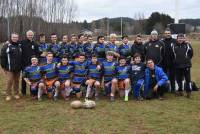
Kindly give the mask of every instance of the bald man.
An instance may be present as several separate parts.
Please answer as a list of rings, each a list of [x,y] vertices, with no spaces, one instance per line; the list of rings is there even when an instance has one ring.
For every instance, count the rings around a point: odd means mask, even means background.
[[[26,33],[26,39],[22,41],[21,40],[22,47],[21,45],[22,49],[22,72],[26,67],[31,65],[31,58],[33,55],[38,56],[39,56],[38,44],[37,46],[36,42],[34,42],[34,32],[32,30],[28,30]],[[26,81],[25,83],[24,79],[22,79],[22,84],[21,89],[22,87],[21,91],[23,95],[26,95]]]

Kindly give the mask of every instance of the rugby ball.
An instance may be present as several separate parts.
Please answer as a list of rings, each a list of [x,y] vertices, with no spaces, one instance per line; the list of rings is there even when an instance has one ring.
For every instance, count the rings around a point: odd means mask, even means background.
[[[70,103],[70,105],[72,108],[77,109],[82,108],[83,105],[81,101],[77,100],[73,101]]]
[[[86,100],[83,104],[83,108],[90,109],[95,108],[96,104],[95,101],[89,100],[87,102]]]

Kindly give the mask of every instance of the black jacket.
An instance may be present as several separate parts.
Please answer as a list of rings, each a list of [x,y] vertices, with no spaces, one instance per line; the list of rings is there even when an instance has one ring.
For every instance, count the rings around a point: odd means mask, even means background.
[[[22,51],[22,67],[24,68],[30,65],[31,65],[31,57],[34,55],[38,57],[39,56],[39,52],[38,45],[33,41],[31,41],[27,39],[22,41],[21,40],[22,47],[21,45]]]
[[[163,41],[165,45],[164,44],[165,48],[164,61],[164,67],[166,68],[173,67],[173,55],[172,46],[175,42],[176,44],[176,39],[170,38],[166,38],[161,41]]]
[[[164,44],[163,42],[159,40],[155,40],[155,41],[150,40],[149,42],[145,43],[145,60],[150,59],[152,59],[154,61],[155,65],[157,65],[161,67],[163,67],[163,63],[165,51]]]
[[[185,42],[181,44],[177,43],[173,44],[172,48],[173,50],[173,56],[174,56],[173,60],[175,68],[185,68],[190,67],[192,66],[191,61],[191,60],[193,56],[193,51],[192,47],[189,43],[185,43]]]
[[[132,54],[132,56],[137,53],[139,53],[141,56],[141,61],[144,62],[145,58],[145,48],[143,44],[142,43],[134,42],[134,43],[131,48]]]
[[[22,65],[22,53],[21,44],[12,42],[11,42],[7,44],[4,44],[3,48],[1,50],[1,57],[0,55],[1,61],[1,67],[6,70],[8,71],[15,72],[20,72]]]

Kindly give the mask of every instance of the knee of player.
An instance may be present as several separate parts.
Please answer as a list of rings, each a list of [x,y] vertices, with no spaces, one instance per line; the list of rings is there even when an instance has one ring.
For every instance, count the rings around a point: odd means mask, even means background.
[[[64,87],[69,87],[70,86],[70,82],[68,81],[67,82],[66,81],[64,85],[66,86]]]
[[[129,80],[128,78],[124,80],[125,85],[126,84],[130,84],[130,78]]]
[[[44,83],[39,83],[38,87],[40,88],[44,88],[45,87]]]
[[[56,87],[60,87],[60,82],[58,81],[56,81],[55,84]]]
[[[117,84],[118,82],[118,80],[117,79],[113,79],[112,82],[112,84]]]
[[[91,80],[87,80],[86,83],[86,85],[90,86],[94,85],[93,84]]]
[[[100,87],[100,82],[96,81],[94,85],[96,87]]]

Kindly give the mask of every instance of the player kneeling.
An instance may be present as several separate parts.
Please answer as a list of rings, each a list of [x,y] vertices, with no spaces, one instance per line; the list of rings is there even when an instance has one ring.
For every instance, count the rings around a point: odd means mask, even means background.
[[[115,81],[115,87],[113,91],[112,92],[113,95],[115,95],[115,92],[117,89],[119,89],[120,97],[124,97],[125,95],[124,101],[128,101],[128,97],[130,89],[130,81],[129,77],[130,71],[130,66],[126,65],[126,58],[123,56],[122,55],[119,59],[119,64],[120,65],[116,66],[116,78],[114,79]],[[118,86],[118,88],[116,87]]]
[[[105,94],[110,96],[110,100],[113,101],[114,101],[114,96],[113,92],[115,92],[116,84],[116,80],[114,78],[115,74],[115,70],[116,64],[113,60],[114,56],[113,52],[109,51],[106,54],[106,61],[102,62],[102,72],[104,79],[104,86]]]
[[[59,92],[60,92],[62,97],[66,100],[69,100],[69,97],[70,93],[72,90],[70,86],[70,75],[72,71],[73,67],[72,66],[68,64],[68,60],[67,56],[63,56],[61,60],[61,64],[57,66],[58,79],[55,83],[56,89],[55,88],[54,100],[56,101],[58,97]]]
[[[92,55],[92,62],[89,64],[88,69],[88,80],[86,82],[87,88],[85,100],[88,100],[88,98],[91,98],[93,94],[92,94],[94,90],[92,90],[93,86],[95,89],[95,100],[98,100],[99,99],[99,95],[100,85],[102,75],[101,72],[101,68],[97,60],[97,59],[96,55]]]
[[[31,66],[26,67],[23,73],[23,76],[25,81],[29,86],[30,84],[30,89],[31,97],[32,95],[33,99],[36,99],[38,94],[38,88],[40,88],[41,84],[41,78],[42,78],[41,74],[40,70],[41,71],[40,67],[38,65],[38,59],[34,56],[32,56],[31,61]]]
[[[73,65],[73,89],[72,93],[76,94],[76,96],[78,99],[81,98],[82,94],[81,87],[82,86],[85,84],[87,72],[88,71],[87,67],[88,69],[89,62],[87,61],[85,61],[85,55],[83,54],[79,54],[76,61],[70,61],[69,63],[72,67]]]
[[[57,63],[53,62],[53,54],[50,52],[48,52],[46,59],[47,57],[47,64],[41,67],[41,71],[43,75],[44,79],[44,82],[42,83],[40,83],[38,93],[38,100],[40,101],[42,100],[42,96],[44,93],[48,95],[48,98],[53,98],[54,94],[54,91],[59,90],[55,88],[58,88],[58,85],[56,85],[57,78],[57,74],[56,69]]]

